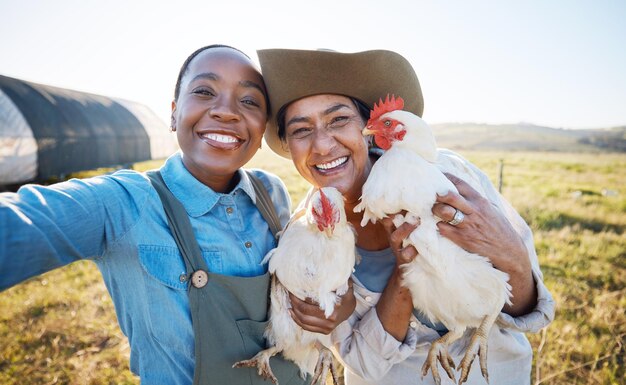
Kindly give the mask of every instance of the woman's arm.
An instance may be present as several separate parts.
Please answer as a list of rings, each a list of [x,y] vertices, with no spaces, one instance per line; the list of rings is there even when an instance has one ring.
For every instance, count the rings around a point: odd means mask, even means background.
[[[413,246],[402,247],[402,243],[416,227],[408,223],[404,223],[397,230],[390,218],[384,218],[382,222],[389,240],[390,247],[396,258],[396,265],[392,274],[376,306],[378,317],[384,329],[396,339],[400,342],[405,339],[409,324],[409,320],[413,310],[413,304],[410,292],[407,288],[401,285],[402,273],[402,265],[412,261],[418,254],[416,250]]]
[[[146,202],[148,182],[129,184],[120,184],[121,180],[143,178],[134,172],[135,175],[122,175],[115,180],[110,177],[100,177],[83,180],[72,180],[47,187],[34,185],[22,187],[17,193],[0,193],[0,291],[26,279],[80,259],[100,256],[104,252],[106,244],[122,236],[127,229],[131,227],[141,211],[142,207],[127,202]]]

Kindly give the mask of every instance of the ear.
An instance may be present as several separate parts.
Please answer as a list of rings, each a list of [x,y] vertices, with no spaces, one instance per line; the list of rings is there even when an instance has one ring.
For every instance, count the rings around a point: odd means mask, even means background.
[[[176,108],[176,102],[174,99],[171,103],[171,115],[170,130],[171,132],[175,132],[176,130],[176,120],[175,116]]]

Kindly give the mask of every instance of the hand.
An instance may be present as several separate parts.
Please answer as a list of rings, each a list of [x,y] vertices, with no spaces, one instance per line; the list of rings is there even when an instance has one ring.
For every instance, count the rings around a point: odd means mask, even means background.
[[[347,319],[353,313],[356,306],[356,299],[354,295],[352,279],[348,281],[349,286],[348,291],[341,297],[339,302],[335,306],[334,312],[327,319],[317,303],[308,298],[302,301],[290,292],[289,297],[292,307],[290,310],[291,316],[296,323],[305,330],[328,335],[341,323]]]
[[[404,241],[417,227],[419,223],[414,225],[407,222],[400,225],[397,229],[392,221],[393,215],[388,217],[381,220],[381,222],[387,234],[390,247],[396,258],[396,265],[398,266],[412,261],[416,257],[418,253],[414,246],[410,245],[405,247],[402,247]],[[399,214],[405,215],[406,211]]]
[[[496,268],[509,274],[513,305],[505,305],[503,311],[513,316],[519,316],[527,313],[533,309],[537,300],[537,293],[527,249],[521,237],[515,230],[505,216],[468,184],[462,180],[450,174],[445,175],[456,187],[459,193],[449,192],[446,196],[437,196],[437,201],[432,209],[433,214],[442,219],[438,224],[440,234],[449,239],[467,251],[487,257]],[[457,225],[451,225],[445,221],[452,220],[457,209],[461,211],[465,216],[463,221]]]
[[[433,214],[442,219],[438,226],[440,233],[467,251],[481,255],[490,259],[493,265],[502,270],[516,270],[521,263],[530,269],[527,250],[521,238],[504,215],[497,210],[490,202],[464,181],[450,174],[445,175],[457,187],[459,194],[450,191],[446,196],[437,196],[437,201],[432,209]],[[446,222],[452,220],[457,209],[464,214],[464,220],[459,225],[451,225]]]

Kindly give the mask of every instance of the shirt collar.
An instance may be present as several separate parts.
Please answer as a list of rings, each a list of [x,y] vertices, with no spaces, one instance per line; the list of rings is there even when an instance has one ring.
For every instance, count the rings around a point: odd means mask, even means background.
[[[186,168],[183,163],[180,150],[168,158],[160,170],[166,185],[173,194],[184,206],[188,214],[192,217],[198,217],[204,215],[212,209],[222,196],[233,196],[240,190],[246,193],[256,205],[256,195],[248,174],[241,169],[237,171],[240,177],[239,183],[235,187],[230,193],[226,194],[216,192],[195,178]]]

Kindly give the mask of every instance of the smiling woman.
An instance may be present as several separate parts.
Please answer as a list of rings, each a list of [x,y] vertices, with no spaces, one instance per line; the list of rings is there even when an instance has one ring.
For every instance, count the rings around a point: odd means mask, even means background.
[[[215,191],[225,192],[232,188],[237,181],[232,178],[233,171],[249,161],[260,147],[267,117],[267,104],[263,80],[259,72],[250,65],[250,60],[242,54],[233,55],[233,50],[224,48],[198,53],[196,59],[190,62],[178,86],[177,98],[172,103],[171,129],[176,131],[179,144],[183,152],[183,162],[188,170],[201,181]]]
[[[313,96],[293,102],[284,112],[284,133],[295,167],[302,176],[315,186],[331,186],[340,190],[349,201],[356,201],[360,196],[360,187],[364,182],[371,166],[367,153],[367,143],[360,131],[366,123],[357,106],[349,97],[325,94]]]
[[[245,54],[228,46],[206,46],[194,52],[181,67],[172,103],[171,128],[176,132],[181,150],[169,158],[159,170],[145,173],[125,170],[110,175],[81,180],[72,180],[47,187],[32,185],[21,188],[17,193],[0,193],[0,291],[28,278],[81,259],[92,259],[97,265],[115,305],[120,326],[131,345],[131,371],[140,376],[142,384],[265,384],[251,369],[232,369],[233,364],[258,352],[265,344],[263,333],[267,320],[269,276],[261,260],[276,244],[274,233],[289,219],[290,199],[283,183],[275,176],[260,170],[241,170],[242,166],[254,155],[260,146],[268,114],[264,82],[259,71]],[[305,382],[297,374],[297,367],[276,356],[271,365],[282,384],[296,384]]]
[[[521,332],[537,330],[551,321],[554,310],[552,298],[543,284],[530,230],[524,221],[496,191],[482,171],[448,150],[439,151],[436,158],[443,164],[454,162],[456,173],[466,169],[480,176],[480,185],[488,192],[484,198],[459,178],[442,179],[456,186],[454,190],[439,190],[424,194],[433,200],[416,210],[403,203],[420,201],[420,193],[405,184],[433,186],[433,178],[426,174],[398,174],[397,170],[420,171],[401,157],[399,162],[385,166],[380,148],[375,148],[361,135],[367,121],[376,116],[376,107],[371,115],[359,106],[365,103],[372,104],[389,93],[403,97],[405,110],[421,117],[423,110],[423,100],[417,76],[408,61],[395,52],[380,50],[351,53],[278,49],[257,51],[274,111],[280,111],[268,126],[265,137],[271,149],[278,154],[291,159],[301,175],[315,187],[335,187],[344,195],[347,220],[354,225],[358,254],[362,257],[353,274],[356,310],[345,323],[337,323],[325,317],[314,304],[291,296],[291,305],[297,322],[306,329],[332,331],[332,341],[346,367],[346,383],[367,385],[416,383],[437,384],[455,382],[450,360],[442,360],[443,354],[429,354],[429,346],[441,346],[440,336],[456,325],[448,321],[452,310],[441,317],[429,318],[423,310],[421,298],[439,298],[429,294],[434,284],[420,291],[423,297],[415,297],[406,285],[406,272],[415,269],[413,261],[432,261],[428,247],[439,248],[444,242],[426,240],[413,246],[405,240],[434,216],[451,222],[455,211],[462,209],[468,214],[461,225],[430,220],[435,232],[469,252],[486,256],[492,264],[510,276],[514,305],[496,308],[500,328],[489,335],[491,381],[500,384],[528,384],[532,355],[528,342]],[[358,202],[367,192],[364,187],[366,183],[391,192],[373,204],[381,207],[390,204],[424,221],[399,223],[397,228],[388,216],[376,222],[364,221],[363,211],[357,209]],[[437,303],[447,303],[467,293],[458,286],[459,277],[466,276],[480,288],[485,277],[459,263],[445,264],[452,277],[448,282],[455,292]],[[486,373],[486,348],[480,347],[481,370],[467,371],[469,361],[465,359],[462,382],[485,384],[480,372]],[[435,265],[424,269],[424,277],[443,277]],[[471,342],[469,332],[451,350]],[[449,378],[439,376],[436,356]],[[393,135],[375,141],[386,148],[386,140],[400,138]],[[388,179],[376,177],[373,171],[378,168]],[[472,298],[482,301],[486,296],[473,294]],[[454,355],[454,363],[460,362],[463,357]],[[432,368],[433,378],[424,376]],[[394,211],[384,213],[395,218]]]

